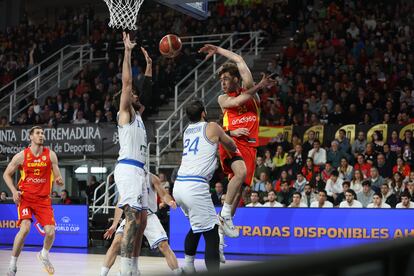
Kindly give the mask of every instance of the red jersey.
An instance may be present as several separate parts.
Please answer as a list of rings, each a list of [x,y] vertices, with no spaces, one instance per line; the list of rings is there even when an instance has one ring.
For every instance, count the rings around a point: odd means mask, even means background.
[[[38,157],[34,156],[29,146],[24,151],[24,161],[20,168],[20,173],[21,177],[18,184],[19,189],[25,197],[32,197],[41,198],[50,196],[53,182],[54,179],[52,169],[52,163],[50,159],[50,151],[48,147],[43,147],[43,151]]]
[[[235,130],[239,128],[245,128],[249,130],[249,136],[232,137],[237,144],[241,144],[246,146],[255,147],[259,147],[259,128],[260,110],[259,105],[256,99],[252,98],[245,103],[241,106],[227,109],[224,110],[223,125],[225,131],[230,131]],[[241,88],[237,91],[228,93],[228,96],[232,97],[236,97],[242,93],[247,90]]]

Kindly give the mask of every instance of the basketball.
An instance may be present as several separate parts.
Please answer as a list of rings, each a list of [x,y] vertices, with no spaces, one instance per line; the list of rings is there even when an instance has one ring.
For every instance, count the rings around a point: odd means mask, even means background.
[[[177,56],[181,50],[182,46],[182,44],[181,39],[177,36],[173,34],[168,34],[163,37],[160,41],[159,48],[161,54],[169,58],[173,58]]]

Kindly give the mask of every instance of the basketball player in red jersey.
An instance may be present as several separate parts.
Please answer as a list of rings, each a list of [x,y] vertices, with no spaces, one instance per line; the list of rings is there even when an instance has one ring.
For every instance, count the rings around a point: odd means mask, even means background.
[[[49,260],[49,251],[54,241],[55,235],[55,222],[50,197],[53,181],[62,186],[63,182],[58,165],[58,160],[55,152],[43,146],[44,140],[43,128],[35,126],[30,129],[30,146],[14,156],[5,171],[3,177],[8,187],[12,191],[14,201],[18,206],[18,223],[20,229],[15,238],[9,267],[8,276],[15,275],[17,270],[17,259],[20,254],[24,244],[25,239],[30,230],[33,214],[44,229],[45,235],[43,249],[37,255],[44,268],[50,275],[54,274],[54,269]],[[21,177],[18,183],[18,191],[13,184],[13,177],[17,170],[20,170]]]
[[[241,188],[243,183],[247,186],[251,185],[253,179],[256,163],[256,148],[258,145],[260,102],[257,92],[264,87],[274,85],[275,81],[265,76],[259,84],[254,85],[252,75],[247,65],[241,56],[228,50],[213,45],[207,44],[199,51],[207,54],[206,59],[215,54],[219,54],[231,60],[231,62],[226,63],[218,69],[218,74],[224,94],[219,96],[218,101],[221,108],[224,114],[223,121],[223,127],[236,143],[240,153],[231,154],[222,147],[219,148],[220,158],[224,173],[228,174],[230,180],[225,203],[219,217],[225,234],[231,237],[237,237],[237,234],[233,235],[236,230],[231,219],[234,215],[241,197]],[[232,231],[227,231],[229,227]]]

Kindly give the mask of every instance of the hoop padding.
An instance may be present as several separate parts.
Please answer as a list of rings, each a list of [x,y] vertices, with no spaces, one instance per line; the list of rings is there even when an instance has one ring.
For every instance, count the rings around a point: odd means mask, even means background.
[[[137,28],[136,24],[137,16],[139,10],[144,0],[104,0],[107,5],[109,9],[110,15],[110,21],[108,26],[112,28],[121,28],[125,30],[136,30]]]

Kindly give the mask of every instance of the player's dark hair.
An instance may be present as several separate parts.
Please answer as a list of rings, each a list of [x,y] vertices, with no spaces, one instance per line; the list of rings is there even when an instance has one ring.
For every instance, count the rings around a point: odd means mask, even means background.
[[[294,192],[293,195],[298,195],[301,199],[302,197],[302,196],[300,192]]]
[[[218,69],[218,73],[217,74],[219,78],[225,73],[229,73],[232,77],[236,77],[240,80],[241,78],[239,70],[236,64],[232,62],[226,62]]]
[[[33,135],[34,131],[37,129],[43,130],[43,128],[39,126],[34,126],[30,129],[29,134],[29,135]]]
[[[257,191],[253,191],[252,190],[251,195],[256,194],[257,194],[258,198],[259,196],[259,192]]]
[[[186,110],[186,114],[191,123],[195,123],[200,121],[201,119],[202,112],[206,111],[205,110],[203,103],[199,100],[194,100],[187,105]]]
[[[322,193],[320,192],[324,193],[325,196],[327,196],[327,194],[326,190],[319,190],[319,193]]]
[[[373,195],[375,196],[376,195],[382,199],[383,198],[382,193],[378,192],[377,192]]]

